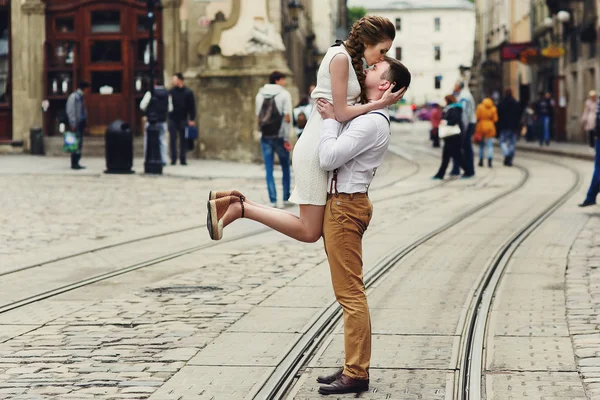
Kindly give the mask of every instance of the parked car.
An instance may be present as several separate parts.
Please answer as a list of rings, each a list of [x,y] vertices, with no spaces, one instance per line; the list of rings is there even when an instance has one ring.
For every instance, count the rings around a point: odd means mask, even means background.
[[[398,122],[410,122],[410,123],[414,122],[414,114],[413,107],[410,105],[401,105],[395,114],[390,116],[391,121]]]

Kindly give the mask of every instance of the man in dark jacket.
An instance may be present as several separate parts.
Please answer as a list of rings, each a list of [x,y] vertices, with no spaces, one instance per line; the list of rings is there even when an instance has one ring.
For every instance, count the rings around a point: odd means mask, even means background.
[[[515,153],[515,148],[517,137],[519,131],[521,118],[521,107],[520,105],[513,96],[512,90],[510,88],[505,91],[504,97],[497,106],[498,114],[498,126],[500,144],[504,157],[504,166],[512,166]]]
[[[153,90],[146,93],[143,98],[140,104],[140,109],[146,113],[147,119],[145,130],[147,132],[149,124],[156,124],[159,130],[159,138],[161,159],[164,166],[167,162],[167,142],[166,138],[168,113],[173,111],[173,107],[171,99],[168,92],[163,84],[163,78],[159,76],[155,80]],[[147,135],[144,136],[144,154],[146,154],[147,142]]]
[[[71,132],[75,133],[78,139],[78,151],[71,153],[71,168],[76,170],[85,169],[85,167],[80,165],[80,162],[85,131],[88,129],[87,120],[87,110],[84,97],[85,93],[89,87],[89,83],[84,81],[83,81],[78,84],[78,89],[69,96],[66,105],[66,112],[71,130]]]
[[[196,107],[194,95],[192,91],[184,85],[184,76],[180,73],[176,73],[172,78],[173,87],[169,92],[173,106],[173,111],[169,113],[169,121],[168,126],[170,135],[171,165],[175,165],[177,160],[177,139],[179,136],[180,146],[180,159],[181,165],[187,165],[186,158],[187,145],[185,137],[185,130],[187,126],[195,126],[196,112]]]

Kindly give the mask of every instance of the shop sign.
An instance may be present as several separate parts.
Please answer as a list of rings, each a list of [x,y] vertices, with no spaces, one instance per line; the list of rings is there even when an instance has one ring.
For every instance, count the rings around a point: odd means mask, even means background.
[[[540,49],[534,46],[523,49],[519,54],[519,61],[524,64],[531,64],[538,63],[544,60],[544,58],[541,54]]]
[[[544,57],[549,58],[558,58],[562,57],[565,53],[565,49],[561,47],[554,45],[552,45],[542,49],[541,53]]]
[[[522,43],[508,43],[503,45],[501,51],[501,57],[502,61],[516,61],[520,59],[520,54],[523,50],[532,46],[532,43],[528,42]]]

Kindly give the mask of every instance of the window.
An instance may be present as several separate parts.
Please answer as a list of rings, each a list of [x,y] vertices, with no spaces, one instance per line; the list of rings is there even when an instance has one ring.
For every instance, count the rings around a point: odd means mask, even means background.
[[[104,94],[116,94],[122,92],[122,71],[100,71],[98,72],[92,72],[91,77],[91,92],[97,94],[99,93]]]
[[[402,60],[402,47],[397,47],[396,50],[396,54],[395,58],[400,61]]]
[[[101,41],[93,42],[90,49],[91,63],[117,62],[121,62],[122,58],[121,49],[121,41]]]
[[[93,11],[91,15],[91,33],[117,33],[121,31],[121,27],[120,26],[121,22],[120,13],[119,11]]]
[[[6,103],[10,102],[10,56],[9,58],[10,50],[9,46],[10,42],[9,23],[10,21],[9,10],[0,10],[0,103]]]
[[[434,60],[436,61],[440,61],[441,59],[441,47],[439,46],[434,46]]]
[[[440,75],[434,77],[434,85],[435,89],[441,89],[442,76]]]
[[[440,32],[441,26],[441,19],[438,17],[437,16],[434,20],[434,28],[435,32]]]
[[[401,18],[397,18],[396,17],[395,22],[396,31],[401,31],[402,26],[401,22],[402,22]]]

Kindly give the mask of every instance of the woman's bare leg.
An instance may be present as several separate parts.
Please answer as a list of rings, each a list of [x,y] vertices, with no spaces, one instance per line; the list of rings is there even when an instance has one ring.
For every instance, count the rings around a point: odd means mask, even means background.
[[[307,205],[300,205],[300,216],[281,210],[263,206],[250,201],[244,201],[245,217],[246,218],[259,222],[279,232],[299,241],[303,242],[312,243],[318,241],[322,234],[322,228],[324,216],[324,206]],[[241,217],[241,204],[238,202],[231,205],[226,213],[223,217],[223,224],[226,226]]]

